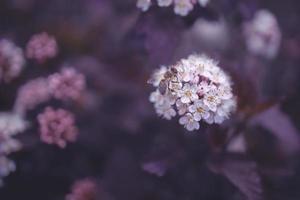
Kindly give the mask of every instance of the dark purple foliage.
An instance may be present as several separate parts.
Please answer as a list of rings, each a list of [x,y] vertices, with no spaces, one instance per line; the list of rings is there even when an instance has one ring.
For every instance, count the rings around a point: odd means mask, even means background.
[[[16,111],[32,124],[24,133],[15,137],[24,145],[20,151],[10,154],[9,158],[16,162],[16,171],[4,179],[4,186],[0,188],[0,199],[9,200],[29,199],[34,200],[62,200],[69,196],[66,200],[201,200],[300,200],[300,148],[300,66],[300,2],[296,0],[243,0],[211,0],[207,7],[197,6],[186,18],[175,15],[172,8],[161,8],[154,4],[147,12],[141,12],[136,6],[136,0],[0,0],[0,39],[7,39],[25,51],[27,43],[29,50],[26,66],[3,81],[1,80],[11,72],[6,58],[0,54],[0,112]],[[148,98],[153,89],[146,83],[153,71],[161,65],[169,65],[193,53],[203,53],[219,61],[219,65],[232,77],[233,93],[237,96],[238,106],[237,111],[231,118],[220,125],[201,124],[199,131],[188,132],[178,124],[178,119],[167,121],[157,116]],[[243,25],[252,20],[256,12],[262,8],[268,10],[276,17],[282,38],[277,54],[271,59],[248,51]],[[56,39],[57,46],[48,46],[45,51],[40,52],[39,41],[28,44],[33,35],[44,32]],[[48,145],[40,141],[40,125],[42,125],[42,141],[58,145]],[[50,115],[43,113],[47,106],[52,107]],[[64,66],[72,66],[69,72]]]

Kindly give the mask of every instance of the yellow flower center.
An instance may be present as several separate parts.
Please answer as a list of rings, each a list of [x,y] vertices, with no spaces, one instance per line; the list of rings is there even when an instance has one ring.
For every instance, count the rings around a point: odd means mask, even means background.
[[[186,91],[185,94],[187,97],[191,97],[192,96],[192,92],[190,91]]]
[[[198,113],[204,113],[205,111],[202,107],[198,107],[197,110]]]
[[[212,103],[216,101],[215,97],[213,96],[208,96],[207,98],[207,102],[208,101]]]

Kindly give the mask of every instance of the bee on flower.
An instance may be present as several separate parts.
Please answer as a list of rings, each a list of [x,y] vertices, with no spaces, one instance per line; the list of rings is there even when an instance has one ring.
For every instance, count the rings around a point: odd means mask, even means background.
[[[186,59],[182,59],[175,65],[167,67],[163,67],[155,72],[149,82],[151,84],[157,89],[150,94],[149,100],[153,103],[157,114],[162,117],[169,120],[177,115],[180,115],[179,123],[185,127],[188,131],[198,130],[200,127],[200,122],[203,121],[210,124],[215,123],[220,124],[225,120],[229,118],[231,113],[236,109],[236,99],[232,92],[231,81],[229,76],[219,67],[217,62],[203,55],[198,55],[191,55]]]

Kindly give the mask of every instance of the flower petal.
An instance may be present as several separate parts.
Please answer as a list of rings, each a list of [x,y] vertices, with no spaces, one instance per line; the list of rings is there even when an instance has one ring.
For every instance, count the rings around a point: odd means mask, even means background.
[[[197,121],[200,121],[202,118],[201,114],[198,112],[197,111],[194,115],[194,119]]]

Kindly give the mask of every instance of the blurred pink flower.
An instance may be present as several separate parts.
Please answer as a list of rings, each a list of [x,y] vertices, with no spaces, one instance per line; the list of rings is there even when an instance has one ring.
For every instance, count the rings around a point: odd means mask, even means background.
[[[38,120],[40,127],[41,140],[46,143],[51,144],[55,144],[62,148],[66,147],[66,143],[69,142],[74,142],[76,139],[78,134],[78,130],[76,126],[75,125],[75,120],[73,114],[63,109],[59,109],[55,110],[51,107],[47,107],[44,112],[38,115]]]
[[[26,47],[26,55],[28,58],[35,59],[37,62],[42,63],[51,58],[53,58],[57,55],[58,51],[57,43],[54,37],[50,36],[45,32],[44,32],[32,36]]]
[[[77,100],[82,94],[82,93],[85,89],[86,85],[85,81],[85,77],[74,69],[69,67],[65,68],[64,67],[60,73],[56,73],[50,76],[48,80],[51,94],[57,99],[62,100]]]
[[[9,82],[18,76],[22,70],[25,64],[25,61],[22,49],[18,47],[12,42],[8,40],[4,39],[3,39],[1,40],[0,41],[0,81]]]
[[[48,85],[47,79],[43,78],[38,78],[30,81],[25,84],[19,89],[15,105],[15,111],[19,113],[23,113],[34,108],[38,105],[47,101],[50,99],[50,93]]]
[[[96,200],[97,188],[97,187],[96,183],[92,180],[88,178],[85,179],[81,180],[80,180],[76,182],[73,184],[71,193],[66,196],[66,200]]]

